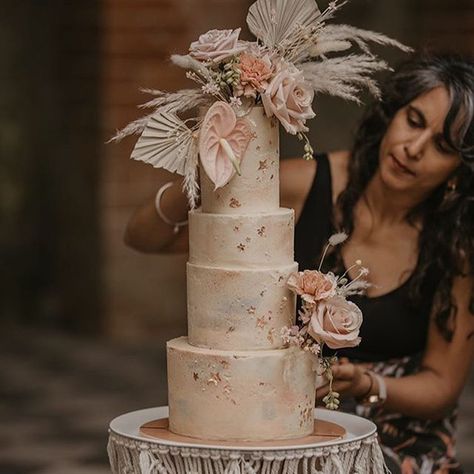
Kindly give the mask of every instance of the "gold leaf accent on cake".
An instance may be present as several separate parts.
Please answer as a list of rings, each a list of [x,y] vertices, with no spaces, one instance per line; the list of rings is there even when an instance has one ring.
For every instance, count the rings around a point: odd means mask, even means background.
[[[246,239],[245,239],[247,243],[250,243],[251,242],[251,238],[250,237],[246,237]]]
[[[222,367],[226,369],[230,367],[230,363],[229,362],[225,360],[221,360],[220,363],[222,366]]]
[[[196,382],[199,378],[199,377],[198,373],[194,372],[193,373],[193,377]]]
[[[260,328],[264,328],[266,324],[265,318],[264,316],[262,317],[257,318],[256,327]]]
[[[263,159],[265,160],[259,160],[259,166],[258,170],[266,170],[268,167],[267,163],[267,159]]]
[[[227,329],[226,334],[228,334],[232,332],[235,330],[235,327],[231,326]]]
[[[235,225],[233,229],[235,232],[239,232],[240,228],[240,227],[236,225],[236,227]]]
[[[304,425],[303,424],[311,421],[313,416],[313,409],[310,407],[305,407],[307,408],[300,409],[299,415],[300,419],[300,426]]]
[[[260,227],[257,231],[258,235],[261,237],[266,236],[266,228],[267,227],[264,226]]]
[[[282,299],[282,300],[279,307],[280,313],[283,310],[286,305],[286,304],[288,300],[288,299],[285,295]]]
[[[241,203],[235,198],[232,197],[230,200],[230,202],[229,206],[232,208],[237,208],[241,207]]]
[[[255,314],[256,308],[257,307],[252,306],[251,307],[247,309],[248,314]]]
[[[238,249],[243,252],[245,249],[245,245],[241,243],[237,246]]]
[[[220,381],[221,382],[220,374],[217,372],[215,373],[211,373],[211,377],[208,379],[207,383],[210,384],[214,384],[216,387]]]

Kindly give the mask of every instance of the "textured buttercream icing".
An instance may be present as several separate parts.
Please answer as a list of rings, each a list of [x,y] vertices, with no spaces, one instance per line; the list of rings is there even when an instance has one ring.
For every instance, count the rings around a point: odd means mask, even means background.
[[[295,313],[295,299],[293,294],[289,292],[286,284],[289,274],[297,270],[297,264],[265,269],[237,269],[208,267],[188,263],[187,270],[188,304],[188,333],[191,344],[203,347],[233,350],[245,350],[279,348],[283,346],[280,335],[281,327],[294,325]]]
[[[313,414],[315,386],[314,358],[309,354],[294,348],[259,351],[222,351],[197,348],[189,344],[186,337],[169,340],[167,347],[170,423],[170,429],[177,434],[206,439],[223,440],[246,440],[251,441],[294,438],[307,435],[313,431]]]
[[[278,265],[287,265],[293,263],[294,210],[281,208],[271,213],[248,215],[243,214],[228,215],[203,213],[199,210],[189,212],[189,262],[208,266],[254,268],[266,267]]]

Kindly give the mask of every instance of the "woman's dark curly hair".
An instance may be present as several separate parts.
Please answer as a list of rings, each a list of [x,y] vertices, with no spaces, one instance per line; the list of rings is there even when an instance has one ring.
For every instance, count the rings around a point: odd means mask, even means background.
[[[378,166],[380,144],[389,125],[396,112],[420,95],[438,86],[444,86],[449,93],[451,104],[444,124],[443,135],[448,145],[458,152],[462,160],[455,172],[456,186],[455,192],[447,186],[447,182],[438,187],[422,204],[411,210],[407,220],[413,224],[415,218],[422,218],[423,226],[419,238],[419,257],[410,285],[410,297],[415,304],[421,304],[424,296],[423,286],[433,275],[437,275],[437,287],[432,309],[437,326],[448,341],[452,339],[457,309],[451,297],[451,290],[454,278],[459,275],[472,274],[474,265],[474,62],[454,55],[431,55],[425,54],[413,57],[398,68],[382,88],[381,100],[372,105],[362,122],[356,135],[349,167],[349,184],[337,201],[341,219],[340,226],[349,235],[353,231],[354,219],[353,211]],[[469,309],[474,314],[474,289],[471,289]]]

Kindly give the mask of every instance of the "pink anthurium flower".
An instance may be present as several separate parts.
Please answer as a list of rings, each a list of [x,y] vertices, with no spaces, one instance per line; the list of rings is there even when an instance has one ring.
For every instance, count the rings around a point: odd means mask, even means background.
[[[214,184],[216,189],[227,184],[236,172],[240,175],[240,164],[251,139],[252,135],[248,122],[244,119],[237,119],[234,111],[226,102],[218,101],[211,106],[204,118],[201,128],[199,140],[199,152],[202,165],[206,173]]]

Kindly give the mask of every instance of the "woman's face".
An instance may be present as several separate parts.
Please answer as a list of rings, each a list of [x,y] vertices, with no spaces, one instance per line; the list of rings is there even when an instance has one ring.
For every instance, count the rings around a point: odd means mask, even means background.
[[[380,176],[385,185],[394,190],[411,192],[419,196],[426,196],[433,190],[448,179],[461,162],[460,155],[448,146],[443,137],[443,125],[450,106],[448,91],[443,87],[437,87],[419,96],[397,112],[389,126],[380,145],[379,156],[379,170]]]

